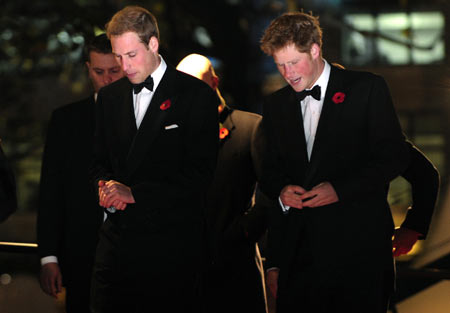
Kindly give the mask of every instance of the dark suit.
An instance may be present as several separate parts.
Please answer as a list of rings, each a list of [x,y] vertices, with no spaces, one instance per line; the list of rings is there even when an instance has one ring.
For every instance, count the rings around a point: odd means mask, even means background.
[[[260,177],[262,156],[262,140],[260,126],[261,116],[253,113],[225,108],[220,117],[224,127],[229,130],[229,134],[221,140],[214,179],[208,191],[207,204],[207,218],[209,246],[212,254],[212,264],[208,270],[205,289],[206,295],[206,312],[210,313],[225,312],[265,312],[264,288],[261,257],[256,251],[256,243],[266,230],[266,208],[263,202],[259,200],[252,208],[252,197],[255,190],[257,178]]]
[[[280,268],[278,296],[278,312],[332,312],[341,310],[348,312],[382,312],[386,310],[386,298],[392,287],[393,277],[392,246],[393,222],[387,199],[387,187],[390,181],[403,171],[408,161],[408,153],[387,86],[381,77],[368,73],[347,71],[332,67],[310,161],[308,161],[300,104],[296,99],[294,90],[288,85],[266,98],[263,110],[263,129],[268,138],[268,149],[261,187],[266,194],[276,199],[283,187],[289,184],[301,186],[307,190],[325,181],[330,182],[339,198],[338,202],[319,207],[298,209],[291,208],[285,216],[280,209],[272,213],[268,244],[268,266],[276,266]],[[338,91],[345,95],[342,103],[336,97]]]
[[[89,312],[89,294],[90,282],[98,235],[98,231],[103,220],[103,210],[98,204],[94,190],[89,182],[89,170],[92,160],[95,116],[94,111],[95,107],[94,96],[87,99],[58,108],[52,114],[48,129],[42,163],[37,225],[38,257],[57,256],[63,276],[63,281],[67,289],[67,308],[69,312]]]
[[[411,184],[412,202],[412,206],[410,210],[408,210],[406,217],[402,224],[403,227],[417,231],[423,236],[419,237],[422,239],[426,238],[431,220],[433,214],[438,193],[440,180],[438,171],[434,166],[418,148],[414,146],[411,142],[407,142],[410,148],[410,163],[406,170],[401,175]]]
[[[16,186],[14,174],[0,145],[0,222],[5,221],[17,208]]]
[[[125,210],[110,214],[101,230],[93,281],[93,312],[148,312],[152,309],[167,312],[185,312],[196,311],[194,300],[206,245],[204,218],[205,190],[212,179],[217,157],[218,131],[216,96],[208,85],[167,65],[167,69],[155,92],[138,131],[133,111],[132,86],[128,79],[124,78],[101,89],[97,101],[96,159],[92,173],[93,181],[113,179],[130,187],[136,203],[127,205]]]

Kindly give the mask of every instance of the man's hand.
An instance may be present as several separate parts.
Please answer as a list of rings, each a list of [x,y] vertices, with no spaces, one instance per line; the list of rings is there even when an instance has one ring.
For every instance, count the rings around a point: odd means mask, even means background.
[[[311,189],[311,190],[304,193],[299,197],[303,202],[303,207],[314,207],[323,206],[340,201],[332,185],[328,182],[323,182],[316,186]]]
[[[396,229],[394,233],[393,244],[393,256],[396,257],[406,254],[411,250],[421,234],[413,230],[403,227],[401,227]]]
[[[114,206],[118,210],[124,210],[128,203],[135,203],[135,201],[130,188],[127,186],[119,182],[113,180],[107,181],[100,180],[98,184],[99,186],[99,203],[101,207],[108,208]]]
[[[307,191],[306,190],[299,186],[293,185],[287,185],[281,190],[280,195],[280,199],[285,206],[301,209],[304,207],[301,195],[305,193]]]
[[[59,265],[56,263],[52,262],[46,264],[42,266],[40,274],[40,284],[43,291],[49,295],[57,299],[57,294],[62,291],[62,277]]]
[[[266,284],[268,287],[270,293],[274,300],[275,299],[277,298],[278,281],[279,271],[278,269],[277,269],[272,269],[266,272]]]

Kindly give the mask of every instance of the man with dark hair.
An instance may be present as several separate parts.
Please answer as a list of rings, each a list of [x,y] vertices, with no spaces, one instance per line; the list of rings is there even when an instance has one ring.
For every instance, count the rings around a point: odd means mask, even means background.
[[[263,128],[268,148],[264,160],[261,188],[267,194],[280,202],[280,207],[273,213],[268,238],[268,286],[277,296],[277,312],[358,312],[377,313],[386,312],[389,296],[392,291],[394,275],[392,249],[393,221],[387,199],[388,183],[403,172],[409,161],[409,154],[386,83],[381,77],[370,73],[343,70],[332,65],[322,58],[322,32],[317,18],[305,13],[285,13],[271,22],[261,40],[261,49],[274,59],[280,73],[289,85],[265,98],[263,109]]]
[[[54,297],[61,292],[63,284],[66,288],[66,312],[89,312],[89,304],[90,282],[99,228],[103,220],[103,210],[98,205],[94,190],[89,183],[89,170],[92,160],[93,142],[95,122],[94,114],[95,100],[100,88],[124,76],[111,50],[111,44],[104,33],[94,38],[86,47],[86,64],[95,94],[78,102],[66,105],[55,110],[52,114],[48,130],[42,164],[37,226],[38,253],[42,264],[40,281],[43,291]]]
[[[166,62],[159,52],[159,33],[156,19],[148,10],[137,6],[128,6],[115,14],[107,25],[107,34],[111,41],[113,51],[127,77],[100,90],[97,105],[95,148],[95,162],[92,168],[92,179],[98,189],[100,205],[111,212],[101,228],[94,269],[92,292],[92,309],[94,313],[119,312],[199,312],[198,291],[206,244],[204,217],[205,192],[212,179],[216,163],[218,143],[217,97],[210,87],[193,77],[178,71]]]

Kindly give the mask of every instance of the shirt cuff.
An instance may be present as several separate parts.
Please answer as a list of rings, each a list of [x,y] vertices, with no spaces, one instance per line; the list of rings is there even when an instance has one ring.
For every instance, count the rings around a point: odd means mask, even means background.
[[[41,258],[41,266],[44,266],[45,264],[52,263],[58,263],[58,260],[56,256],[49,256]]]
[[[283,212],[283,213],[287,213],[289,211],[290,207],[291,206],[285,206],[282,202],[280,197],[279,196],[278,200]]]
[[[270,267],[272,268],[268,268],[266,271],[266,273],[270,271],[279,271],[279,268],[277,267]]]

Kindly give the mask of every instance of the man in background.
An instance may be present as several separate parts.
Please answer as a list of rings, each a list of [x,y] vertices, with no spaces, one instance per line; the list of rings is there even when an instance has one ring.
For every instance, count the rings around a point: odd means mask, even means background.
[[[92,159],[95,122],[95,101],[98,91],[103,87],[123,77],[123,71],[111,51],[111,44],[104,33],[94,38],[85,48],[86,65],[95,93],[83,100],[69,104],[55,110],[52,114],[48,130],[42,164],[37,226],[38,253],[42,263],[40,281],[43,292],[55,297],[62,291],[62,286],[66,286],[66,309],[68,313],[90,312],[89,303],[90,283],[99,227],[102,223],[104,214],[97,201],[95,192],[90,183],[88,174]]]
[[[204,289],[206,312],[210,313],[241,312],[266,312],[264,274],[261,258],[257,242],[262,236],[266,229],[266,207],[268,203],[259,192],[254,205],[252,199],[261,170],[262,139],[260,125],[261,115],[230,108],[226,103],[219,90],[219,79],[209,59],[199,54],[190,54],[179,62],[177,69],[200,79],[207,83],[217,94],[218,98],[217,105],[219,116],[219,134],[220,144],[217,164],[214,179],[207,193],[206,211],[209,248],[212,260],[207,269]]]

